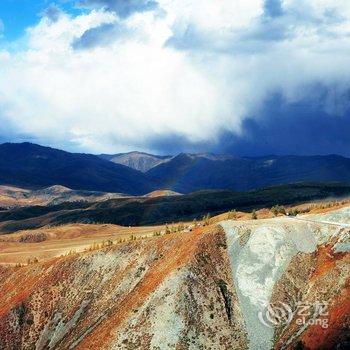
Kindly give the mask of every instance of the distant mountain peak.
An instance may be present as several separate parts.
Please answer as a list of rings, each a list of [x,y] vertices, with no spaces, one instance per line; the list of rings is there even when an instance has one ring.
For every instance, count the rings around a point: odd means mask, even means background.
[[[204,152],[202,153],[190,153],[182,152],[174,156],[170,155],[160,156],[138,151],[130,151],[132,152],[113,154],[103,154],[99,155],[99,157],[110,161],[114,163],[125,165],[134,169],[141,171],[145,173],[153,168],[172,160],[179,161],[195,161],[201,159],[206,159],[214,161],[221,161],[230,160],[235,158],[234,156],[228,155],[209,153]]]
[[[100,155],[100,158],[110,161],[114,163],[124,165],[134,169],[145,173],[152,168],[158,165],[166,162],[172,159],[174,156],[166,156],[154,155],[142,152],[136,151],[131,151],[133,152],[115,154],[113,155],[104,154]]]

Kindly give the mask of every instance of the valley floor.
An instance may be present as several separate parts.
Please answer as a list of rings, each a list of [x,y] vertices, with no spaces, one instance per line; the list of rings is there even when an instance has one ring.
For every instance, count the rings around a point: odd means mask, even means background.
[[[95,250],[103,246],[114,244],[119,244],[131,240],[143,239],[150,237],[165,230],[165,226],[133,227],[125,227],[113,225],[72,224],[49,228],[44,228],[36,230],[27,230],[21,231],[8,235],[0,235],[0,264],[26,264],[30,260],[38,259],[40,261],[46,260],[64,255],[82,252],[88,250]]]

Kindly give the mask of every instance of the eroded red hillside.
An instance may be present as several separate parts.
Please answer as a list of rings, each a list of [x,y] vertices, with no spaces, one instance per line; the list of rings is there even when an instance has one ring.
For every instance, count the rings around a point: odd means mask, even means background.
[[[225,250],[225,237],[220,231],[199,229],[187,234],[174,234],[115,245],[98,251],[81,253],[19,268],[1,267],[0,274],[2,286],[0,305],[0,349],[24,349],[34,347],[38,349],[68,348],[87,349],[120,349],[178,348],[186,349],[190,343],[199,346],[221,344],[223,349],[244,348],[246,343],[241,316],[237,304]]]

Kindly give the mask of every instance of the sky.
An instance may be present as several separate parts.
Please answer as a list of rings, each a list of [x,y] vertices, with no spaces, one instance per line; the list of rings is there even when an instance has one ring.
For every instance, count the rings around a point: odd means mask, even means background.
[[[228,153],[240,156],[258,156],[270,154],[340,154],[350,157],[350,2],[345,0],[57,0],[0,0],[0,142],[19,142],[28,141],[76,152],[113,153],[135,150],[164,154],[183,152],[203,152]]]

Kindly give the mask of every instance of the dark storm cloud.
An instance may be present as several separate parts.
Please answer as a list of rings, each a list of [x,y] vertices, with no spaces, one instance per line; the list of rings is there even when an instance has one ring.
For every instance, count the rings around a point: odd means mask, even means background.
[[[143,12],[155,10],[158,6],[157,2],[153,0],[80,0],[78,2],[78,6],[86,8],[103,8],[109,11],[113,11],[117,13],[120,17],[125,18],[137,12]]]
[[[159,135],[155,137],[149,139],[147,143],[147,148],[159,154],[167,155],[171,154],[174,155],[181,152],[200,153],[206,151],[208,151],[214,146],[208,141],[199,142],[195,143],[184,136],[180,134],[173,134],[167,135]]]
[[[75,40],[72,44],[73,49],[77,50],[90,49],[99,46],[104,46],[110,44],[110,43],[123,37],[127,34],[127,30],[123,27],[117,24],[103,24],[97,27],[89,29],[83,33],[83,35]]]
[[[317,87],[318,91],[317,96],[297,103],[288,103],[278,94],[273,96],[260,108],[258,113],[244,119],[242,125],[242,130],[241,134],[223,131],[216,141],[212,141],[200,143],[194,143],[180,135],[169,135],[157,137],[151,140],[147,146],[156,152],[174,154],[180,152],[210,152],[218,154],[230,154],[238,156],[292,155],[314,155],[337,154],[350,157],[350,95],[344,94],[338,95],[328,87]]]
[[[269,154],[282,155],[291,154],[304,155],[327,154],[339,154],[350,157],[350,109],[349,98],[344,97],[347,101],[333,101],[341,111],[341,115],[335,110],[326,111],[322,98],[328,99],[325,93],[320,95],[320,101],[308,100],[298,103],[288,104],[279,96],[275,96],[265,103],[259,115],[246,118],[243,123],[241,136],[227,132],[222,134],[218,145],[214,148],[215,152],[239,155],[259,156]]]

